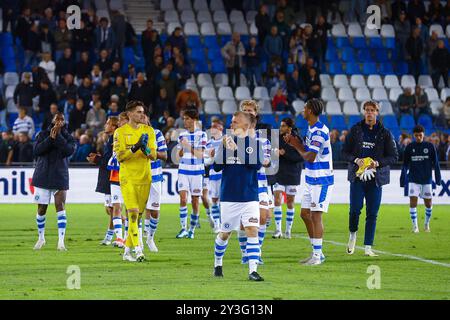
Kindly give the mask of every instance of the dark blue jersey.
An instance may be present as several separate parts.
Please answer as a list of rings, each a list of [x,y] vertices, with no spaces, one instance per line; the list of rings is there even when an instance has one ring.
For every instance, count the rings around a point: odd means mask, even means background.
[[[432,170],[434,167],[436,182],[439,184],[441,180],[441,176],[439,163],[437,153],[434,145],[428,142],[416,143],[418,142],[413,142],[405,148],[404,155],[404,160],[401,177],[401,184],[404,185],[406,176],[407,176],[409,182],[420,184],[432,184]]]
[[[364,123],[362,126],[363,136],[362,146],[361,151],[361,158],[364,158],[369,157],[373,159],[375,159],[376,151],[375,153],[376,136],[379,130],[379,127],[378,122],[371,130],[368,125]]]
[[[258,192],[258,170],[262,167],[263,153],[261,143],[255,139],[247,137],[243,138],[233,138],[238,147],[237,150],[233,151],[226,149],[223,144],[220,145],[215,156],[214,169],[217,172],[222,170],[221,191],[220,198],[222,202],[244,202],[259,201]]]

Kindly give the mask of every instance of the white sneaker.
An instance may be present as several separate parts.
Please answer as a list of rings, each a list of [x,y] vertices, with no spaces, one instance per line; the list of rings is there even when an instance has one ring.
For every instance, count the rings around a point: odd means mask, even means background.
[[[67,248],[66,250],[65,245],[63,241],[59,241],[58,243],[57,250],[60,251],[67,251]]]
[[[123,260],[125,261],[136,262],[136,258],[135,258],[131,255],[131,251],[130,253],[124,253],[123,256]]]
[[[124,248],[124,240],[120,239],[116,239],[112,244],[114,248],[115,247],[120,248]]]
[[[366,247],[365,252],[365,256],[376,257],[380,256],[379,255],[373,252],[371,248],[367,249]]]
[[[136,252],[136,260],[137,262],[141,262],[145,261],[145,257],[142,250],[140,249],[142,248],[135,248],[137,249]]]
[[[35,245],[34,248],[34,250],[40,250],[46,243],[45,239],[38,239],[38,240]]]
[[[320,257],[313,255],[308,261],[303,264],[305,265],[309,265],[313,266],[314,265],[318,265],[322,264],[322,260],[321,257]]]
[[[349,241],[347,247],[347,253],[351,255],[354,253],[356,244],[356,235],[353,237],[349,236]]]
[[[282,236],[282,232],[277,230],[273,235],[272,238],[276,239],[280,239]]]
[[[291,239],[291,232],[290,231],[286,231],[284,237],[286,239]]]
[[[304,259],[299,261],[300,264],[304,264],[310,260],[313,256],[313,253],[311,253],[310,256]]]
[[[152,252],[158,252],[158,249],[153,239],[149,238],[148,238],[146,242],[151,253]]]
[[[428,233],[431,232],[430,227],[430,225],[429,224],[425,224],[424,231]]]
[[[103,239],[101,243],[99,244],[106,246],[107,246],[111,245],[111,241],[106,239],[107,238]]]
[[[412,232],[415,233],[419,233],[419,229],[417,225],[416,225],[414,226],[413,227]]]

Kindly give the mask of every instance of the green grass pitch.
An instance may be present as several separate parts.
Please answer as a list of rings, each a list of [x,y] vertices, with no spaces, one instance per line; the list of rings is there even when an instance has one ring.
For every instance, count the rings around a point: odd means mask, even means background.
[[[159,253],[152,254],[145,248],[147,261],[143,263],[124,262],[121,257],[122,249],[99,246],[107,227],[107,217],[101,205],[79,205],[69,204],[67,208],[68,224],[66,239],[67,252],[57,252],[56,216],[54,208],[49,208],[46,230],[47,245],[40,251],[31,250],[37,238],[35,222],[36,207],[32,205],[0,205],[1,226],[0,231],[0,299],[450,299],[450,206],[435,206],[431,225],[432,233],[423,233],[424,207],[419,207],[421,233],[411,234],[408,206],[383,205],[380,212],[374,248],[385,252],[377,258],[367,258],[359,248],[352,257],[344,253],[347,237],[348,205],[331,205],[329,214],[325,218],[325,237],[324,252],[327,257],[326,263],[320,266],[310,267],[298,265],[298,260],[310,255],[310,245],[297,209],[294,225],[294,238],[290,240],[283,239],[275,240],[271,238],[272,224],[262,250],[265,264],[258,269],[266,281],[261,283],[248,282],[246,266],[240,264],[240,253],[236,235],[234,233],[224,258],[224,279],[216,279],[212,276],[214,237],[202,211],[202,227],[197,231],[195,240],[174,239],[179,230],[178,205],[163,205],[160,222],[156,236]],[[67,268],[71,265],[79,266],[81,273],[81,290],[70,290],[66,288]],[[368,289],[367,282],[371,274],[366,272],[372,264],[380,268],[381,289]],[[361,217],[358,245],[362,247],[365,212]]]

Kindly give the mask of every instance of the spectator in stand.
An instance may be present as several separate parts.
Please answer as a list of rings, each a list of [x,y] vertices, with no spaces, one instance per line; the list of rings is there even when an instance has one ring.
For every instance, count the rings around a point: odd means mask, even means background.
[[[273,25],[277,26],[278,33],[281,37],[283,41],[283,48],[287,48],[288,40],[290,36],[291,30],[290,26],[286,23],[285,18],[283,11],[278,10],[275,15],[274,22],[273,20]]]
[[[423,114],[432,115],[427,94],[424,91],[418,84],[415,88],[414,97],[415,102],[414,105],[414,116],[417,123],[418,118]]]
[[[13,162],[23,163],[32,162],[33,162],[33,145],[30,140],[29,136],[24,132],[20,132],[18,135],[18,142],[15,144],[13,152]]]
[[[275,95],[272,100],[272,105],[274,113],[275,112],[284,112],[288,110],[288,104],[286,95],[282,89],[280,88],[278,88]]]
[[[64,82],[57,89],[58,104],[59,108],[63,109],[66,103],[70,100],[71,100],[75,101],[77,97],[77,92],[78,88],[74,83],[74,79],[72,74],[66,74],[64,77]],[[65,114],[66,119],[68,115],[69,114]]]
[[[261,62],[262,60],[262,51],[260,46],[258,45],[256,37],[251,37],[249,41],[249,45],[246,51],[246,56],[245,54],[246,65],[247,79],[250,90],[253,91],[256,86],[263,86]]]
[[[164,88],[160,88],[158,98],[157,98],[151,113],[151,119],[158,119],[163,116],[164,112],[169,112],[174,109],[173,106],[173,101],[170,100],[167,95],[167,90]]]
[[[398,57],[403,57],[406,55],[405,52],[405,48],[406,42],[410,36],[411,28],[409,20],[407,19],[405,11],[401,11],[399,15],[394,17],[398,17],[394,24],[395,31],[397,44],[397,47],[399,51]],[[392,9],[393,13],[394,15],[394,9],[393,11]]]
[[[113,101],[111,101],[108,107],[107,116],[106,114],[107,118],[108,118],[112,116],[118,116],[120,113],[119,108],[117,102]],[[112,97],[111,98],[112,100]]]
[[[161,71],[162,77],[158,84],[158,88],[163,88],[166,90],[169,101],[174,102],[176,98],[177,90],[177,84],[176,80],[170,77],[170,73],[169,69],[166,68]]]
[[[112,86],[110,90],[110,94],[113,95],[117,95],[119,99],[118,102],[119,109],[120,111],[124,111],[127,100],[128,91],[126,87],[125,86],[124,78],[122,75],[118,75],[115,80],[115,82]]]
[[[55,83],[55,74],[56,66],[55,62],[51,59],[51,53],[49,52],[43,52],[42,55],[42,60],[39,64],[40,67],[44,69],[51,83]]]
[[[88,128],[93,130],[94,134],[95,135],[102,130],[104,125],[106,122],[106,113],[104,109],[103,110],[102,105],[100,101],[96,101],[94,104],[94,107],[90,109],[87,113],[86,119],[86,123]]]
[[[292,74],[288,76],[287,85],[288,99],[290,103],[298,99],[300,99],[304,101],[306,101],[308,97],[305,86],[301,79],[299,75],[299,72],[296,68],[292,73]]]
[[[76,74],[76,65],[72,54],[72,50],[69,46],[64,49],[63,56],[57,61],[56,68],[56,74],[59,78],[59,84],[62,84],[64,81],[64,76],[67,74],[72,74],[72,75]]]
[[[14,36],[20,40],[22,45],[22,46],[26,43],[28,34],[28,32],[30,29],[32,22],[33,24],[31,17],[31,9],[28,7],[24,7],[22,10],[22,14],[18,17],[17,23],[14,29],[15,33]]]
[[[426,49],[426,54],[428,66],[429,73],[430,72],[431,74],[433,69],[431,63],[431,58],[432,54],[434,51],[438,46],[438,42],[440,41],[438,37],[438,35],[436,31],[432,31],[431,35],[428,40],[427,42]]]
[[[2,90],[0,90],[0,131],[2,131],[8,128],[8,126],[6,120],[6,109],[5,102],[4,102]],[[1,81],[0,83],[0,87],[2,87],[1,85]]]
[[[41,31],[39,36],[40,42],[40,51],[42,52],[46,52],[53,53],[55,49],[55,40],[52,31],[50,31],[49,27],[47,24],[43,24],[42,26],[41,24]]]
[[[121,69],[121,65],[120,61],[114,61],[110,70],[105,73],[105,76],[109,77],[111,82],[114,83],[117,76],[122,75]]]
[[[88,77],[92,69],[92,65],[89,58],[89,52],[87,51],[82,51],[80,54],[80,60],[77,62],[76,67],[76,75],[79,80],[84,79],[87,75]]]
[[[166,126],[167,122],[167,120],[170,116],[170,114],[168,110],[164,110],[162,116],[161,115],[158,119],[157,117],[157,128],[161,130]],[[158,102],[155,103],[158,104]]]
[[[92,151],[92,147],[90,139],[87,134],[85,134],[80,137],[79,144],[76,150],[71,159],[71,162],[87,162],[87,158],[88,156]]]
[[[114,38],[115,42],[114,48],[115,52],[113,56],[118,58],[122,62],[124,55],[124,50],[126,39],[126,32],[127,26],[125,17],[120,11],[116,10],[111,10],[111,27],[115,36]]]
[[[128,71],[125,76],[125,82],[126,86],[128,89],[129,90],[131,89],[131,85],[136,79],[137,81],[137,72],[133,64],[129,64],[128,67]],[[150,78],[147,79],[150,81]],[[161,69],[159,71],[163,69],[161,67]]]
[[[330,140],[332,152],[332,158],[333,162],[338,162],[342,160],[341,157],[342,143],[339,139],[339,134],[338,130],[334,129],[330,132]]]
[[[73,32],[73,45],[75,52],[76,59],[79,60],[80,56],[83,52],[88,52],[92,49],[94,40],[92,30],[88,29],[83,19],[80,22],[80,29],[74,29]]]
[[[145,78],[143,73],[139,72],[137,75],[137,80],[131,85],[131,89],[128,95],[128,100],[135,100],[142,101],[147,107],[151,105],[152,104],[153,94],[154,91],[152,86]]]
[[[54,90],[49,80],[45,79],[40,82],[40,85],[38,93],[39,97],[38,103],[39,113],[42,115],[44,115],[50,111],[50,105],[57,102],[56,92]]]
[[[178,90],[182,90],[186,88],[186,84],[189,79],[190,79],[192,75],[192,71],[190,66],[187,62],[186,64],[184,57],[180,55],[179,57],[176,57],[174,71],[176,75]]]
[[[3,1],[2,2],[2,32],[7,32],[8,28],[8,25],[10,25],[10,29],[13,34],[14,32],[14,28],[16,24],[17,17],[19,13],[20,9],[19,5],[20,5],[19,1],[15,0],[5,0]]]
[[[56,29],[54,33],[55,45],[55,56],[57,61],[62,55],[66,48],[70,48],[71,47],[72,35],[72,31],[67,29],[66,20],[64,19],[60,19],[58,23],[58,28]]]
[[[102,78],[100,86],[97,89],[98,92],[100,96],[100,100],[102,104],[102,107],[106,109],[111,96],[111,89],[110,78],[105,76],[105,77]]]
[[[0,146],[0,164],[4,164],[8,166],[10,165],[13,159],[14,140],[14,136],[11,130],[10,131],[6,131],[1,133]]]
[[[48,26],[48,28],[52,33],[56,30],[57,26],[57,20],[53,13],[53,9],[51,7],[47,7],[44,11],[44,17],[41,19],[39,24]]]
[[[56,103],[52,103],[50,106],[50,111],[45,114],[41,129],[42,130],[46,130],[51,124],[55,115],[59,112],[58,107]]]
[[[410,0],[408,4],[408,15],[410,19],[411,24],[416,23],[417,26],[417,19],[419,19],[423,22],[426,16],[426,11],[425,6],[422,0]]]
[[[265,37],[264,44],[264,49],[266,53],[270,60],[278,59],[282,57],[283,51],[283,41],[282,37],[278,34],[278,29],[276,26],[272,26],[270,30],[270,34]]]
[[[445,87],[449,87],[448,76],[450,65],[450,54],[448,50],[445,46],[445,41],[439,40],[437,48],[433,51],[430,60],[432,68],[432,76],[434,87],[439,91],[439,82],[441,75],[443,78]]]
[[[228,85],[234,89],[240,86],[240,80],[241,68],[243,64],[243,58],[245,55],[245,48],[243,44],[240,39],[240,33],[234,32],[230,41],[221,49],[221,53],[225,60],[228,76]]]
[[[263,4],[261,4],[259,8],[259,10],[256,16],[255,17],[255,24],[258,31],[258,36],[259,44],[264,44],[265,39],[267,35],[268,35],[270,31],[270,27],[271,23],[270,18],[268,14],[268,9],[267,5]]]
[[[409,73],[414,76],[417,83],[420,74],[420,70],[424,45],[423,41],[420,36],[420,28],[415,28],[410,36],[407,41],[405,46],[406,50],[406,59],[409,64]]]
[[[437,119],[437,123],[439,118],[441,120],[439,123],[440,126],[445,128],[450,129],[450,96],[448,96],[440,111],[440,114],[438,118]],[[438,123],[435,124],[438,126]]]
[[[13,100],[17,107],[22,106],[20,107],[26,108],[28,114],[31,115],[32,113],[33,99],[36,94],[35,89],[31,81],[31,75],[29,72],[25,72],[22,77],[23,79],[16,87],[14,91]]]
[[[180,49],[181,53],[185,56],[187,55],[187,50],[186,41],[182,34],[182,30],[181,27],[176,27],[172,33],[167,40],[166,44],[170,44],[172,48],[177,47]]]
[[[396,1],[392,3],[391,8],[392,16],[393,20],[396,20],[399,16],[401,12],[405,12],[407,11],[407,7],[404,1],[402,0],[394,0]]]
[[[112,28],[108,27],[109,21],[106,17],[101,17],[99,26],[95,29],[95,49],[97,53],[103,50],[107,50],[108,55],[111,55],[116,43],[115,40],[116,36]]]
[[[38,54],[41,48],[41,44],[39,35],[38,31],[38,27],[36,23],[32,23],[27,35],[26,40],[23,44],[25,51],[25,55],[23,68],[27,68],[28,65],[33,66],[38,64]]]
[[[327,51],[328,43],[328,31],[332,29],[332,25],[327,22],[325,17],[322,14],[318,19],[317,23],[314,27],[315,32],[316,32],[319,39],[322,52],[321,60],[320,64],[322,65],[322,64],[325,60],[325,56]]]
[[[443,13],[444,13],[444,9],[441,4],[439,0],[431,0],[431,2],[428,8],[428,12],[427,15],[429,24],[442,24],[444,20]]]
[[[379,6],[381,10],[381,22],[384,24],[390,24],[392,16],[391,6],[390,4],[390,0],[376,0],[374,4]]]
[[[175,103],[175,113],[170,112],[172,113],[170,114],[174,116],[177,114],[181,113],[181,110],[186,109],[193,108],[197,108],[199,111],[202,106],[201,101],[197,92],[191,89],[186,89],[178,92]]]
[[[76,129],[81,128],[86,126],[86,122],[87,112],[85,105],[82,99],[78,99],[75,105],[75,107],[71,112],[69,117],[69,121],[68,128],[70,133],[74,132]]]
[[[100,52],[100,54],[99,59],[98,59],[96,64],[98,65],[103,74],[111,70],[112,66],[112,62],[109,55],[108,50],[104,49],[103,48]]]
[[[321,94],[321,81],[319,75],[316,70],[317,69],[311,68],[308,71],[308,75],[309,75],[306,82],[306,86],[308,95],[307,99],[311,99],[315,98],[319,99]]]
[[[399,141],[397,145],[398,147],[399,161],[403,161],[404,157],[404,152],[406,148],[412,141],[411,136],[405,133],[402,133],[400,137]]]
[[[306,25],[303,32],[304,38],[306,42],[306,51],[308,55],[308,57],[313,58],[317,65],[317,68],[320,69],[321,65],[322,53],[321,42],[318,33],[314,31],[311,25]]]
[[[294,24],[296,20],[296,15],[292,7],[289,5],[287,0],[278,0],[277,3],[278,1],[277,11],[282,12],[284,16],[284,18],[288,26],[290,26]]]
[[[399,95],[399,96],[397,100],[397,107],[400,114],[408,114],[413,115],[413,110],[415,103],[415,99],[412,93],[412,89],[410,88],[405,88],[403,93]]]
[[[89,105],[90,108],[93,108],[96,103],[99,102],[100,102],[101,105],[100,95],[98,91],[96,90],[94,91],[93,91],[91,96],[91,100],[88,105]]]
[[[23,107],[18,107],[19,113],[18,118],[14,121],[13,128],[13,132],[15,136],[22,132],[26,133],[30,138],[30,139],[33,138],[35,131],[35,127],[33,119],[29,116],[27,116],[27,109]]]
[[[183,118],[184,114],[184,110],[181,110],[179,114],[179,117],[175,120],[174,124],[174,128],[179,129],[184,129],[184,123]]]
[[[157,55],[155,50],[155,54],[153,63],[146,69],[147,79],[154,85],[157,81],[161,71],[164,69],[164,63],[163,58],[161,55]]]
[[[86,106],[88,105],[90,100],[91,100],[92,93],[94,89],[89,76],[85,76],[82,80],[81,85],[78,87],[77,94],[78,97],[83,100],[83,101]]]
[[[418,28],[420,31],[420,37],[422,40],[424,45],[424,47],[427,42],[429,37],[429,31],[428,27],[424,24],[422,19],[418,17],[414,20],[415,28]]]
[[[98,64],[94,64],[94,65],[91,72],[92,85],[93,83],[94,88],[96,88],[100,85],[102,77],[102,72],[99,65]]]
[[[440,161],[446,161],[447,159],[447,158],[446,154],[449,146],[449,141],[448,143],[449,137],[450,136],[446,133],[440,132],[440,142],[438,147],[436,150],[438,154],[439,160]]]
[[[162,47],[162,45],[159,34],[158,34],[157,30],[153,29],[153,19],[147,19],[146,29],[142,32],[141,43],[142,48],[146,66],[150,65],[153,61],[154,54],[154,50],[157,46]]]

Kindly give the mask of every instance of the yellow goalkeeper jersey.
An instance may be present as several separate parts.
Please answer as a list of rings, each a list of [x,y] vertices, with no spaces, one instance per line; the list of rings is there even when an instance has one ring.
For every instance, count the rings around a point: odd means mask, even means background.
[[[141,124],[136,128],[134,128],[128,124],[126,124],[115,130],[114,137],[114,151],[120,164],[119,178],[121,185],[126,185],[129,183],[136,185],[142,185],[149,184],[151,181],[150,159],[140,150],[134,153],[131,152],[131,147],[138,142],[142,134],[147,133],[149,138],[147,146],[151,150],[151,154],[156,158],[156,151],[157,147],[156,142],[156,136],[153,128],[147,125]]]

